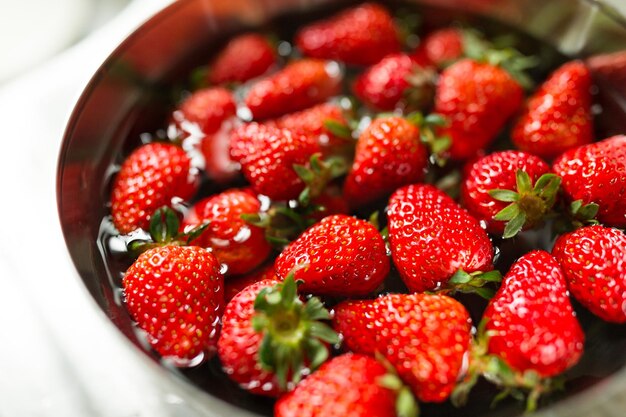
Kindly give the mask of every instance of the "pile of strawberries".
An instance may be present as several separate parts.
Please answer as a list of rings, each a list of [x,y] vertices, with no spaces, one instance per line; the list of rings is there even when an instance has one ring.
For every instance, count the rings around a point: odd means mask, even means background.
[[[226,375],[253,394],[276,397],[275,416],[416,416],[419,402],[464,404],[472,387],[481,376],[515,397],[525,396],[529,410],[536,408],[539,397],[559,386],[559,375],[577,363],[583,354],[584,335],[570,301],[570,294],[602,320],[626,324],[626,237],[620,229],[626,226],[626,135],[594,140],[590,71],[582,60],[565,63],[535,88],[523,71],[534,62],[511,48],[497,48],[481,34],[454,27],[428,33],[412,51],[403,41],[400,28],[388,10],[377,4],[363,4],[298,29],[288,58],[259,33],[242,34],[229,41],[206,68],[200,86],[183,97],[169,119],[169,140],[146,143],[128,155],[112,185],[111,216],[118,233],[129,236],[129,253],[137,256],[122,280],[127,309],[156,351],[180,366],[193,366],[216,353]],[[503,278],[494,267],[494,243],[535,228],[553,229],[557,238],[552,251],[534,250],[518,258]],[[473,323],[466,307],[453,296],[462,292],[489,300],[480,323]],[[198,193],[201,181],[219,184],[223,191],[209,196]],[[404,292],[389,292],[393,277],[401,279]],[[502,146],[510,136],[509,150],[490,152],[496,142]],[[193,155],[201,153],[203,164],[195,165]]]

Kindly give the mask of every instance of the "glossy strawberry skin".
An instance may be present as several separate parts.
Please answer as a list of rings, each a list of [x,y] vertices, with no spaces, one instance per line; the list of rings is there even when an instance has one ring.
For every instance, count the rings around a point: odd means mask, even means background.
[[[195,245],[209,248],[221,263],[227,267],[225,273],[232,275],[243,274],[251,271],[268,257],[271,247],[265,238],[265,233],[264,229],[248,224],[241,218],[241,214],[254,214],[260,212],[260,203],[256,197],[243,190],[231,189],[204,199],[194,205],[184,220],[182,226],[185,231],[190,230],[206,222],[210,223],[207,228],[194,242]]]
[[[286,200],[295,199],[304,188],[304,183],[298,176],[293,168],[294,164],[306,165],[313,154],[320,151],[316,138],[294,131],[286,129],[280,129],[255,123],[250,123],[236,130],[231,139],[230,155],[233,160],[241,164],[243,174],[257,192],[276,200]]]
[[[245,275],[230,277],[225,282],[224,298],[226,303],[227,303],[236,295],[247,287],[260,281],[269,280],[277,280],[275,273],[273,261]]]
[[[553,73],[528,100],[524,112],[513,128],[511,135],[514,145],[520,149],[547,158],[552,158],[571,148],[587,144],[593,142],[593,128],[591,108],[592,100],[590,89],[592,82],[590,72],[582,62],[574,61],[565,64]]]
[[[424,62],[436,66],[441,66],[459,59],[464,54],[464,46],[463,35],[461,31],[455,28],[444,28],[428,34],[413,54],[414,59],[419,62]]]
[[[345,354],[330,360],[310,376],[299,384],[294,391],[285,395],[275,404],[274,417],[333,417],[337,416],[350,417],[396,417],[395,407],[396,393],[380,385],[379,379],[387,373],[384,367],[374,359],[367,356],[354,354]]]
[[[264,280],[250,285],[234,296],[226,306],[222,319],[222,328],[217,345],[219,358],[225,373],[243,388],[255,394],[270,396],[277,396],[280,392],[276,378],[271,372],[262,369],[257,357],[263,335],[254,331],[251,321],[255,313],[254,306],[255,300],[261,289],[275,285],[279,281],[271,280]]]
[[[464,306],[452,298],[444,295],[420,294],[390,294],[371,301],[350,301],[339,304],[335,309],[334,328],[342,334],[345,346],[357,353],[370,354],[374,351],[378,351],[395,367],[401,379],[411,387],[418,400],[425,402],[442,402],[448,398],[462,372],[464,356],[468,353],[472,324],[468,313]]]
[[[358,139],[354,162],[344,184],[344,195],[352,207],[357,207],[387,196],[400,186],[421,181],[424,177],[428,161],[428,151],[420,140],[419,128],[401,117],[391,116],[376,119],[366,128]]]
[[[552,251],[553,255],[561,266],[565,276],[569,289],[575,298],[589,310],[604,320],[616,323],[626,323],[626,235],[617,229],[597,225],[582,228],[561,236],[557,240]]]
[[[355,65],[373,65],[388,54],[399,51],[400,45],[398,38],[398,33],[391,16],[385,8],[373,3],[367,3],[342,12],[328,19],[311,24],[299,30],[295,39],[295,43],[304,54],[315,58],[336,60]]]
[[[331,215],[306,230],[301,236],[286,247],[276,260],[275,265],[277,277],[284,278],[295,268],[301,265],[295,272],[295,279],[304,281],[298,288],[304,293],[311,293],[319,295],[351,296],[368,294],[380,286],[387,275],[390,267],[383,239],[375,227],[366,221],[343,215]]]
[[[255,83],[249,91],[245,99],[245,103],[256,120],[277,117],[289,113],[305,109],[316,104],[323,102],[328,98],[338,93],[342,76],[340,69],[336,63],[312,59],[303,59],[291,63],[276,73]]]
[[[173,144],[155,142],[144,145],[136,149],[123,163],[113,183],[111,198],[111,212],[115,226],[120,233],[127,234],[139,228],[147,230],[151,216],[155,210],[163,206],[170,206],[172,198],[179,197],[184,200],[190,199],[196,193],[198,182],[198,173],[192,169],[190,160],[183,149]]]
[[[564,275],[555,259],[548,252],[536,250],[521,257],[511,268],[504,278],[502,285],[488,306],[483,316],[486,321],[486,330],[490,336],[488,342],[489,353],[499,356],[514,369],[519,371],[534,370],[543,378],[558,375],[577,363],[583,353],[584,335],[570,303]]]
[[[409,82],[409,78],[413,72],[418,71],[419,67],[414,62],[409,55],[401,53],[389,55],[362,73],[357,79],[353,88],[355,95],[362,101],[372,108],[380,110],[394,110],[404,97],[406,92],[411,86]]]
[[[140,327],[148,333],[151,344],[162,356],[172,358],[183,364],[203,354],[213,354],[216,345],[219,319],[224,305],[224,295],[223,277],[219,270],[219,263],[211,253],[198,247],[165,246],[151,249],[141,254],[126,272],[123,281],[125,300],[130,314]]]
[[[478,220],[486,222],[488,231],[499,234],[503,233],[506,222],[494,220],[493,217],[510,203],[499,201],[491,197],[488,192],[495,189],[516,190],[516,171],[519,169],[529,174],[533,185],[540,176],[550,171],[550,166],[539,157],[520,151],[504,151],[493,153],[480,158],[474,162],[466,169],[461,188],[461,200],[465,208]]]
[[[626,136],[615,136],[604,140],[569,150],[555,160],[553,164],[553,172],[562,177],[562,189],[570,201],[583,200],[584,204],[593,203],[599,204],[598,220],[604,224],[619,227],[626,227]]]
[[[448,118],[449,126],[443,129],[440,134],[449,136],[452,142],[451,147],[448,151],[451,158],[457,160],[471,158],[484,149],[492,142],[511,116],[518,110],[522,103],[523,97],[523,88],[502,68],[485,63],[481,63],[468,59],[462,59],[444,70],[441,75],[435,97],[435,112]]]
[[[416,184],[400,188],[391,196],[388,207],[388,217],[389,237],[393,261],[401,277],[411,292],[431,291],[443,286],[459,268],[468,273],[479,271],[485,272],[493,269],[493,246],[487,234],[479,222],[444,193],[431,185]]]
[[[230,91],[221,87],[211,87],[196,91],[186,98],[173,113],[172,117],[178,129],[183,132],[183,137],[194,132],[194,128],[199,129],[205,136],[217,132],[225,120],[235,115],[236,111],[236,105]]]
[[[266,38],[258,34],[252,33],[245,33],[230,40],[224,48],[219,53],[210,65],[208,80],[211,84],[219,84],[237,82],[245,82],[251,79],[262,75],[268,71],[276,62],[276,55],[274,50]]]

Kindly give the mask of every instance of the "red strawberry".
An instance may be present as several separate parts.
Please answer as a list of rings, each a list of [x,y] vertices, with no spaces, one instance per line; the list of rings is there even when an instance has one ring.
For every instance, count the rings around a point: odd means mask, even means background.
[[[518,109],[522,103],[524,93],[522,87],[502,68],[486,63],[481,63],[468,59],[464,59],[455,63],[442,72],[435,96],[435,112],[442,115],[448,119],[450,125],[441,132],[451,138],[451,146],[448,152],[452,159],[467,159],[476,155],[479,151],[484,149],[492,142],[508,120]]]
[[[565,194],[570,201],[582,200],[584,204],[595,203],[599,205],[598,220],[604,224],[620,227],[626,227],[626,136],[619,135],[609,138],[599,142],[586,145],[567,151],[554,161],[553,171],[562,178],[562,188]]]
[[[149,143],[138,148],[128,157],[122,165],[113,183],[111,198],[111,209],[114,225],[120,233],[127,234],[139,228],[147,229],[152,213],[162,206],[170,206],[172,198],[179,197],[184,200],[191,198],[197,189],[198,179],[198,173],[191,167],[189,158],[183,149],[173,144],[163,143]]]
[[[388,207],[388,215],[389,238],[393,260],[401,277],[409,289],[414,292],[430,291],[445,288],[456,283],[459,276],[479,272],[492,271],[494,250],[488,235],[481,227],[479,222],[444,193],[433,186],[416,184],[400,188],[391,196]],[[476,292],[480,293],[486,288],[477,288]],[[491,273],[484,277],[491,279]]]
[[[345,354],[329,361],[309,377],[297,386],[295,390],[281,398],[275,405],[274,417],[334,417],[338,416],[353,417],[396,417],[396,395],[391,389],[385,388],[381,385],[381,380],[387,373],[386,368],[371,357],[353,354]]]
[[[320,300],[314,297],[304,303],[297,296],[293,275],[289,275],[283,283],[273,280],[260,281],[247,287],[233,297],[226,307],[222,320],[222,328],[218,342],[218,355],[226,374],[245,389],[256,394],[275,396],[299,381],[306,366],[313,371],[328,358],[328,350],[325,343],[337,343],[339,339],[329,326],[319,321],[330,318],[328,311],[324,308]]]
[[[553,174],[549,174],[550,168],[548,164],[538,157],[521,151],[504,151],[493,153],[478,159],[468,167],[462,184],[461,195],[463,204],[475,218],[486,223],[490,232],[504,235],[505,238],[513,236],[523,228],[531,228],[538,224],[553,206],[560,183],[559,178]]]
[[[227,303],[236,295],[245,288],[260,281],[269,280],[278,280],[275,274],[274,265],[272,261],[264,266],[259,267],[254,271],[246,275],[231,277],[225,281],[225,286],[224,295],[226,303]]]
[[[464,36],[461,30],[454,28],[444,28],[430,33],[422,42],[414,53],[414,59],[420,62],[425,62],[438,67],[442,67],[462,57],[464,53]]]
[[[129,312],[140,328],[148,332],[150,343],[163,357],[170,357],[182,365],[189,365],[200,355],[214,352],[216,346],[219,318],[224,305],[223,290],[223,278],[219,271],[219,263],[211,253],[201,248],[192,246],[164,246],[151,249],[141,254],[126,272],[123,281],[125,299]]]
[[[434,93],[434,83],[435,73],[430,69],[421,67],[408,55],[401,53],[395,53],[387,56],[361,74],[357,79],[353,89],[356,96],[370,107],[380,110],[394,110],[397,106],[420,109],[426,107],[431,103]]]
[[[184,230],[188,230],[208,221],[208,226],[194,242],[195,245],[211,248],[212,253],[216,256],[220,263],[226,266],[226,273],[230,275],[244,274],[252,270],[266,259],[271,251],[271,247],[265,238],[265,231],[261,228],[248,224],[240,217],[243,214],[260,212],[260,203],[256,197],[243,190],[231,189],[204,199],[194,205],[184,220],[183,225]]]
[[[222,184],[226,184],[235,179],[239,173],[239,165],[230,159],[230,145],[232,133],[235,127],[239,127],[240,123],[238,119],[233,118],[223,122],[221,128],[216,132],[202,137],[200,144],[200,150],[204,158],[204,168],[206,173],[210,180]]]
[[[403,118],[394,116],[376,118],[368,128],[363,131],[357,143],[356,152],[352,168],[348,175],[344,184],[344,195],[353,207],[364,205],[385,197],[400,186],[421,181],[424,177],[428,161],[428,152],[420,139],[420,128]]]
[[[561,266],[570,290],[574,297],[592,312],[604,320],[617,323],[626,323],[626,235],[617,229],[597,225],[583,228],[559,237],[555,244],[552,253]]]
[[[378,230],[369,222],[344,215],[332,215],[306,230],[301,236],[284,249],[275,262],[276,273],[278,277],[284,277],[297,267],[295,278],[303,281],[300,287],[301,292],[325,295],[350,296],[368,294],[380,286],[389,272],[389,260],[386,254],[385,244]]]
[[[315,58],[339,60],[348,64],[361,65],[371,65],[377,62],[387,54],[399,51],[400,47],[397,29],[389,12],[381,6],[373,3],[367,3],[362,5],[346,10],[328,19],[313,23],[299,30],[295,39],[295,43],[304,54]]]
[[[243,174],[257,192],[276,200],[286,200],[295,199],[304,188],[305,184],[293,168],[294,164],[306,164],[312,155],[320,151],[316,138],[286,129],[280,129],[255,123],[250,123],[236,130],[232,135],[230,152],[232,159],[240,163],[242,167]]]
[[[584,336],[569,300],[564,276],[556,260],[546,251],[532,251],[519,259],[511,268],[503,280],[502,285],[488,306],[483,316],[486,323],[485,331],[490,335],[488,341],[488,352],[501,358],[516,371],[533,370],[543,377],[549,377],[558,375],[577,363],[583,352]]]
[[[464,358],[469,351],[471,320],[465,307],[453,298],[443,295],[421,294],[390,294],[372,301],[346,302],[339,304],[336,308],[335,329],[341,332],[346,345],[357,353],[372,354],[372,347],[386,358],[396,369],[401,379],[410,386],[418,399],[425,402],[442,402],[448,398],[463,370]],[[342,323],[341,318],[352,318],[352,323]]]
[[[264,119],[278,116],[300,110],[322,102],[339,92],[342,76],[341,71],[336,63],[310,59],[304,59],[292,62],[278,72],[254,84],[245,98],[245,103],[255,119]]]
[[[511,136],[515,146],[522,150],[527,151],[546,158],[553,158],[568,149],[589,143],[593,141],[593,128],[591,108],[592,100],[590,91],[592,82],[590,72],[581,61],[574,61],[565,64],[554,72],[539,88],[528,101],[524,112],[512,130]]]
[[[230,40],[215,58],[210,66],[208,77],[209,84],[220,84],[234,82],[244,82],[264,74],[276,63],[276,55],[274,50],[266,38],[258,34],[252,33],[245,33]]]
[[[173,118],[177,128],[183,132],[183,135],[199,133],[198,129],[202,134],[207,135],[214,133],[219,130],[224,120],[235,115],[236,111],[236,106],[233,97],[229,90],[219,87],[212,87],[199,90],[193,93],[184,100],[173,114]]]
[[[322,150],[323,154],[332,154],[337,149],[345,146],[350,143],[347,140],[351,141],[350,132],[348,128],[348,121],[344,114],[344,110],[339,105],[331,103],[323,103],[298,112],[288,114],[276,120],[266,122],[265,124],[273,124],[277,127],[293,130],[298,130],[306,134],[316,137]],[[335,126],[338,126],[344,132],[338,132]]]

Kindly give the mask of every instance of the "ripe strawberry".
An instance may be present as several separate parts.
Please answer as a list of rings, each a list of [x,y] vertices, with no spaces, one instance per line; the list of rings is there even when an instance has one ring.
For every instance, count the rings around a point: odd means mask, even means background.
[[[384,356],[396,369],[401,379],[409,385],[418,399],[425,402],[442,402],[448,398],[463,370],[464,357],[469,351],[471,324],[469,314],[462,304],[450,297],[444,295],[422,294],[390,294],[371,301],[342,302],[335,309],[335,329],[341,333],[345,344],[357,353],[372,354],[372,348]],[[352,318],[351,322],[341,322],[341,318]]]
[[[240,276],[230,277],[225,282],[225,287],[224,292],[225,302],[228,303],[231,299],[245,288],[260,281],[269,280],[279,280],[276,276],[273,261],[263,266],[260,267],[248,274]]]
[[[538,224],[554,205],[560,181],[556,175],[549,174],[550,168],[548,164],[538,157],[521,151],[504,151],[492,153],[476,160],[466,171],[461,190],[462,203],[475,218],[486,223],[490,232],[498,234],[504,234],[505,238],[511,237],[521,230],[533,227]]]
[[[232,275],[243,274],[251,271],[265,260],[271,251],[271,247],[265,238],[265,233],[263,229],[246,223],[241,217],[242,214],[259,212],[261,207],[257,198],[245,190],[231,189],[202,200],[194,205],[183,221],[183,227],[185,231],[196,227],[205,222],[209,222],[208,226],[194,242],[195,245],[209,248],[221,264],[227,267],[225,273]]]
[[[348,126],[348,121],[343,110],[339,105],[331,103],[323,103],[298,112],[285,115],[275,120],[266,122],[264,124],[292,130],[298,130],[306,134],[316,137],[324,155],[331,155],[338,149],[350,144],[352,140]]]
[[[364,355],[344,354],[327,362],[309,377],[298,385],[294,391],[281,398],[275,405],[274,417],[333,417],[337,416],[356,417],[396,417],[396,393],[390,389],[382,386],[381,381],[387,373],[386,368],[374,359]]]
[[[553,73],[528,100],[524,112],[513,128],[511,135],[513,142],[517,148],[547,158],[552,158],[571,148],[587,144],[593,141],[593,128],[591,108],[592,100],[590,91],[592,82],[590,72],[581,61],[574,61],[565,64]]]
[[[354,162],[344,184],[344,196],[355,207],[373,202],[388,195],[400,186],[421,181],[424,177],[428,161],[428,152],[420,139],[420,128],[403,118],[395,116],[376,118],[368,128],[364,130],[358,140]]]
[[[239,165],[230,159],[230,143],[233,130],[240,125],[240,121],[234,117],[233,119],[225,120],[219,130],[214,133],[202,137],[200,143],[200,151],[204,158],[204,170],[211,181],[223,184],[227,184],[236,179],[239,174]]]
[[[218,342],[218,355],[226,374],[245,389],[256,394],[275,396],[298,382],[305,367],[314,370],[328,358],[328,349],[324,343],[338,343],[338,337],[330,327],[320,321],[331,318],[328,311],[324,308],[320,300],[314,297],[305,303],[299,299],[296,293],[297,288],[292,273],[281,283],[275,280],[260,281],[247,287],[233,297],[226,307],[222,320],[222,328]]]
[[[555,160],[553,167],[553,171],[562,178],[562,188],[567,198],[571,201],[582,200],[583,204],[595,203],[599,205],[598,220],[604,224],[620,227],[626,227],[626,136],[619,135],[609,138],[599,142],[586,145],[567,151]]]
[[[245,99],[245,103],[255,119],[263,119],[281,116],[281,115],[304,109],[322,102],[339,92],[342,75],[341,71],[336,63],[310,59],[304,59],[292,62],[278,72],[255,83],[249,91]]]
[[[304,54],[315,58],[339,60],[348,64],[359,65],[372,65],[390,53],[399,51],[400,47],[398,36],[398,31],[389,12],[381,6],[373,3],[367,3],[362,5],[346,10],[328,19],[313,23],[300,29],[295,38],[295,43]]]
[[[190,199],[196,191],[198,182],[198,173],[191,167],[189,158],[183,149],[173,144],[155,142],[143,145],[132,152],[122,165],[114,181],[111,196],[111,209],[114,225],[120,233],[127,234],[139,228],[147,229],[152,213],[161,206],[170,206],[172,198],[179,197],[184,200]]]
[[[301,292],[325,295],[348,296],[369,294],[381,285],[389,271],[389,260],[386,254],[385,244],[382,237],[373,225],[363,220],[344,215],[333,215],[327,217],[307,230],[297,239],[284,249],[275,262],[276,273],[278,277],[284,277],[296,268],[295,278],[303,281],[300,287]]]
[[[413,54],[414,59],[420,62],[428,63],[437,67],[442,67],[462,57],[464,53],[464,36],[462,31],[456,28],[444,28],[428,34]]]
[[[208,76],[209,83],[214,84],[219,84],[235,82],[244,82],[264,74],[276,63],[276,55],[274,50],[266,38],[256,33],[245,33],[230,40],[224,48],[220,51],[211,64]]]
[[[617,229],[597,225],[583,228],[559,237],[555,244],[552,253],[562,268],[569,288],[574,297],[592,312],[604,320],[617,323],[626,323],[626,235]]]
[[[451,146],[448,152],[452,159],[467,159],[476,155],[479,151],[484,149],[491,143],[510,117],[516,112],[522,103],[523,97],[523,90],[519,83],[502,68],[486,63],[482,63],[469,59],[463,59],[448,67],[441,75],[435,96],[435,112],[447,118],[450,125],[441,132],[451,138]]]
[[[380,110],[394,110],[397,106],[413,109],[423,109],[431,104],[434,93],[435,72],[431,69],[420,66],[408,55],[401,53],[395,53],[387,56],[361,74],[357,79],[353,89],[354,93],[359,99],[372,108]]]
[[[190,364],[200,355],[212,353],[216,346],[219,318],[224,305],[223,290],[223,278],[219,271],[219,263],[211,253],[201,248],[192,246],[174,246],[170,245],[151,249],[141,254],[126,272],[123,281],[124,295],[129,312],[140,328],[148,332],[150,344],[164,357],[170,357],[183,366]]]
[[[490,335],[488,341],[488,352],[498,356],[516,371],[533,370],[543,377],[550,377],[560,374],[578,362],[582,354],[584,341],[584,336],[569,300],[564,276],[556,260],[548,252],[535,250],[521,257],[511,268],[503,280],[502,285],[488,306],[483,316],[486,321],[485,331]]]
[[[173,113],[172,117],[177,128],[185,136],[196,133],[199,129],[201,134],[208,135],[217,132],[225,120],[235,115],[236,111],[236,106],[233,97],[229,90],[219,87],[212,87],[196,91],[186,98]]]
[[[468,288],[460,287],[456,289],[463,291],[473,290],[484,296],[488,296],[476,274],[492,270],[494,250],[487,234],[481,227],[479,222],[444,193],[433,186],[417,184],[400,188],[391,196],[388,207],[388,218],[389,238],[393,260],[403,281],[412,292],[422,292],[448,288],[457,284],[469,284]],[[485,280],[497,279],[490,273],[482,275]],[[468,279],[474,276],[478,281]]]
[[[255,123],[250,123],[234,131],[231,141],[230,153],[233,160],[241,164],[243,173],[246,178],[257,192],[276,200],[286,200],[295,199],[306,185],[293,168],[294,164],[306,164],[312,155],[320,151],[316,138],[286,129],[280,129]]]

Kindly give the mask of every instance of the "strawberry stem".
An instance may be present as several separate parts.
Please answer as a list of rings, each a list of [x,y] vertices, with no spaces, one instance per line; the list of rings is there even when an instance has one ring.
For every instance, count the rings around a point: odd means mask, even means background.
[[[468,273],[460,269],[449,279],[443,292],[450,292],[473,293],[478,295],[487,300],[491,299],[495,293],[495,290],[485,286],[491,283],[498,283],[502,280],[502,276],[499,271],[495,270],[485,272],[479,271]]]

